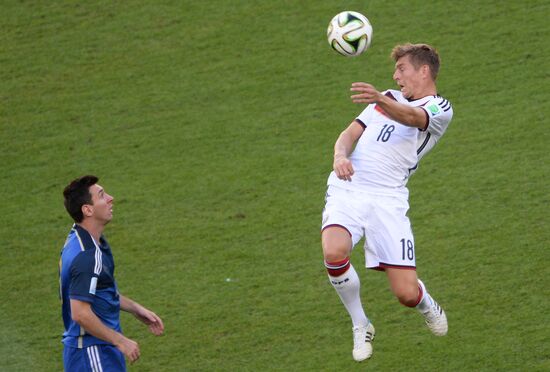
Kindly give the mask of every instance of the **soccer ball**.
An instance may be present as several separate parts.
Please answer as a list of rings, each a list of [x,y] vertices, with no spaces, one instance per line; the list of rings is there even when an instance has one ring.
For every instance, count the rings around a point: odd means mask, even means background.
[[[364,52],[370,45],[372,39],[373,29],[367,17],[357,12],[351,11],[344,11],[336,15],[330,22],[327,31],[328,41],[332,48],[342,55],[347,56],[357,56]]]

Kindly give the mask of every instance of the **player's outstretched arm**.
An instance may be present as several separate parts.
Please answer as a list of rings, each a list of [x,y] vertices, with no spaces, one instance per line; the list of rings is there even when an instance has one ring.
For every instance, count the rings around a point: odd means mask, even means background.
[[[138,343],[126,337],[122,334],[104,325],[102,321],[95,315],[91,308],[91,304],[88,302],[72,299],[70,301],[72,319],[82,327],[89,333],[96,337],[112,344],[120,350],[128,359],[132,363],[136,361],[140,356],[140,352]]]
[[[361,82],[352,83],[352,86],[350,90],[357,93],[351,96],[352,101],[355,103],[377,104],[383,109],[386,114],[396,121],[404,125],[416,127],[422,129],[426,129],[428,123],[427,120],[427,114],[422,108],[409,106],[398,102],[393,99],[382,94],[373,86],[370,84]]]
[[[158,336],[162,335],[164,331],[164,326],[162,321],[160,317],[153,312],[127,297],[120,295],[120,305],[121,309],[132,314],[139,320],[148,326],[150,331],[155,335]]]

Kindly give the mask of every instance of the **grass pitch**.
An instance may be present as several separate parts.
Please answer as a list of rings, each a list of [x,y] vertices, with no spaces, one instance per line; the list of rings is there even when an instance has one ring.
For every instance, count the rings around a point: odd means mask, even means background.
[[[115,218],[106,231],[117,261],[117,276],[121,292],[155,310],[166,322],[166,335],[157,339],[127,314],[121,316],[125,334],[141,343],[142,358],[129,369],[137,371],[262,370],[475,370],[550,370],[550,327],[546,313],[550,304],[549,275],[548,182],[550,165],[548,123],[550,113],[548,1],[504,2],[445,1],[295,2],[224,1],[96,2],[91,3],[19,1],[6,0],[0,14],[0,172],[0,240],[1,244],[0,371],[48,371],[61,369],[61,319],[57,288],[57,260],[71,223],[62,206],[61,190],[70,179],[86,173],[98,174],[102,185],[115,197]],[[384,274],[362,270],[362,251],[356,248],[352,259],[361,276],[364,305],[377,330],[373,359],[357,365],[351,358],[351,324],[323,269],[319,238],[320,214],[336,136],[362,109],[349,101],[351,81],[369,81],[382,90],[393,87],[390,52],[395,43],[425,41],[439,48],[443,63],[439,81],[440,93],[453,102],[455,117],[448,131],[411,180],[411,218],[416,237],[418,273],[447,312],[451,329],[447,338],[432,337],[417,313],[401,307],[391,295]],[[365,13],[374,25],[374,42],[365,55],[346,59],[332,52],[325,39],[326,26],[335,14],[346,9]]]

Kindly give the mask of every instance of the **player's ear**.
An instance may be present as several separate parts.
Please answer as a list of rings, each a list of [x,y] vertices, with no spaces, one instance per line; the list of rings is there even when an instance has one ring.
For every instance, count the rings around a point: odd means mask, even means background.
[[[421,69],[423,77],[431,77],[431,73],[429,65],[425,64],[426,65],[422,65]]]
[[[83,214],[84,217],[91,217],[93,214],[93,206],[89,204],[84,204],[83,206],[82,204],[81,210]]]

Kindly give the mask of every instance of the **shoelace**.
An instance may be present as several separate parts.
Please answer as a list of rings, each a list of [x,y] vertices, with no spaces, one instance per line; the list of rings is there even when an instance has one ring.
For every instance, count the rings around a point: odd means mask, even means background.
[[[367,334],[367,328],[365,327],[358,328],[360,327],[356,328],[354,328],[354,345],[358,345],[357,344],[366,342]]]
[[[431,323],[432,323],[438,320],[438,319],[441,314],[441,308],[438,304],[438,303],[434,301],[433,304],[432,308],[426,313],[426,320]]]

